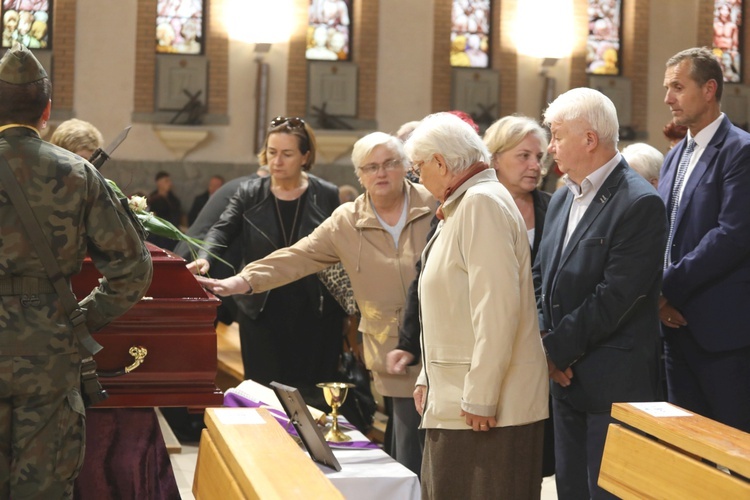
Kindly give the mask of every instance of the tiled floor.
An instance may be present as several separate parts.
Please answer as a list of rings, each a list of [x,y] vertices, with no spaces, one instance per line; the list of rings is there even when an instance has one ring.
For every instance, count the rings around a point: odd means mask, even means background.
[[[198,449],[197,443],[191,443],[187,444],[183,443],[182,448],[180,453],[171,453],[170,457],[174,473],[181,496],[183,500],[194,500],[192,489],[193,478],[196,464]]]
[[[195,500],[192,491],[192,484],[197,456],[198,448],[197,443],[183,443],[181,453],[174,453],[170,455],[172,465],[179,489],[183,500]],[[553,477],[543,479],[541,500],[557,500],[556,488]]]

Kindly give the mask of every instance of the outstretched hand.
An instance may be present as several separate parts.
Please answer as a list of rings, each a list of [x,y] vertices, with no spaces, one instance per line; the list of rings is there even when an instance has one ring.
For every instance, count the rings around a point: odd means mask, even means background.
[[[205,259],[196,259],[186,265],[187,269],[194,275],[202,275],[206,274],[209,270],[210,266],[209,262]]]
[[[243,278],[237,275],[221,280],[199,276],[196,276],[196,279],[202,286],[218,296],[225,296],[237,294],[243,294],[250,291],[250,285]]]

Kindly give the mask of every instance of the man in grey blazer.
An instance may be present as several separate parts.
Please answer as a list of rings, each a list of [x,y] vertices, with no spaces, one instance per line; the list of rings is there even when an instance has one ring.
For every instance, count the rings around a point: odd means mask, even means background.
[[[651,185],[627,165],[617,149],[618,123],[615,106],[607,97],[593,89],[577,88],[562,94],[547,109],[544,117],[552,132],[549,150],[566,176],[567,187],[557,191],[550,202],[534,273],[541,329],[548,362],[553,400],[557,490],[560,499],[611,498],[597,483],[612,402],[653,401],[657,396],[659,369],[659,331],[658,304],[667,227],[664,204]]]

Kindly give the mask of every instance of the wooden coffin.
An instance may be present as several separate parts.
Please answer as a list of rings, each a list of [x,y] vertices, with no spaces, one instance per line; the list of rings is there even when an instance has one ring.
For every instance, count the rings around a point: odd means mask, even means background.
[[[153,281],[144,298],[129,311],[92,336],[104,347],[95,357],[99,373],[120,371],[125,367],[133,364],[134,358],[129,352],[132,347],[144,347],[148,352],[142,364],[129,373],[113,378],[100,377],[102,384],[109,394],[109,398],[96,407],[120,407],[181,406],[194,407],[221,406],[224,397],[215,384],[217,369],[217,344],[214,321],[219,300],[204,290],[186,268],[183,258],[148,243],[154,267]],[[73,277],[72,288],[79,300],[86,296],[97,284],[101,275],[88,257],[80,274]]]

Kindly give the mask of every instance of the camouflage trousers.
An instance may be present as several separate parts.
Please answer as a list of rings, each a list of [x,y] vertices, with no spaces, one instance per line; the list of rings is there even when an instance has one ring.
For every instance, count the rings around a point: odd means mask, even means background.
[[[78,353],[49,356],[0,356],[0,499],[47,499],[72,498],[74,481],[82,466],[85,447],[85,410],[79,390],[80,380],[80,358]]]

